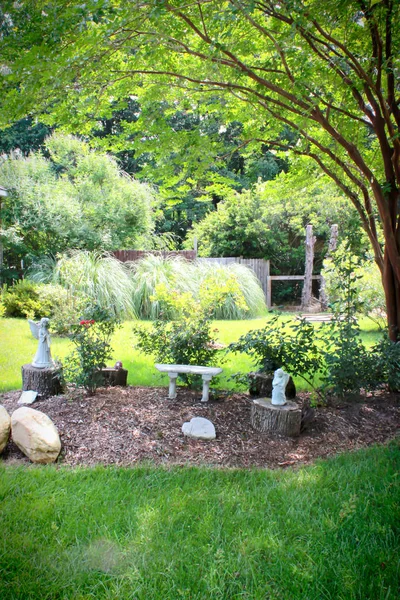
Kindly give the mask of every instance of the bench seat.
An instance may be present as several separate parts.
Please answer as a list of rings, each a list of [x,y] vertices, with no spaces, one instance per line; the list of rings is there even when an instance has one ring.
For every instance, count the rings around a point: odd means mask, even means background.
[[[207,402],[209,398],[209,388],[211,379],[222,372],[222,369],[218,367],[209,367],[193,365],[155,364],[157,370],[167,373],[169,377],[169,398],[173,400],[176,396],[176,379],[179,374],[196,374],[202,376],[203,384],[203,391],[201,401],[203,402]]]

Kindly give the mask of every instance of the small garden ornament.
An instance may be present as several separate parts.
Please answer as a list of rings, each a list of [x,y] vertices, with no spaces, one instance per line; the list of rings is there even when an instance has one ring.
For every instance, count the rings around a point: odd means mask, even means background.
[[[285,393],[285,389],[290,377],[283,369],[280,368],[275,371],[273,380],[272,385],[273,386],[272,393],[271,405],[281,406],[285,405],[287,402]]]
[[[48,318],[43,318],[37,323],[31,320],[28,320],[32,334],[35,338],[39,340],[38,349],[32,362],[32,366],[38,368],[50,368],[55,366],[54,362],[51,357],[50,346],[50,335],[48,330],[49,320]]]

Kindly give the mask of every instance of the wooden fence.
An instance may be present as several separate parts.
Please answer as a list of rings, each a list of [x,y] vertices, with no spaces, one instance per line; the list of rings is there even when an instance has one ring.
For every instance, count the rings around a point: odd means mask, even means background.
[[[127,262],[140,260],[145,256],[149,254],[160,256],[164,258],[175,256],[179,256],[187,260],[194,261],[197,257],[196,250],[169,251],[156,251],[134,250],[117,250],[112,252],[115,257],[122,262]]]
[[[234,263],[241,264],[252,269],[259,280],[266,299],[267,308],[272,308],[272,281],[293,281],[297,280],[304,281],[304,275],[290,275],[270,276],[270,261],[262,259],[246,259],[239,257],[228,257],[198,258],[195,250],[171,251],[154,251],[132,250],[118,250],[113,252],[113,255],[122,262],[135,261],[139,260],[148,254],[158,255],[164,257],[179,256],[187,260],[192,261],[196,260],[226,265]],[[321,275],[313,276],[313,280],[321,280]]]

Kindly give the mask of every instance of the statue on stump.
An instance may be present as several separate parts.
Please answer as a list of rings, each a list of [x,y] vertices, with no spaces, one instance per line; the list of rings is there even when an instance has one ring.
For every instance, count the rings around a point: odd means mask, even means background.
[[[288,383],[290,376],[282,369],[280,368],[275,371],[273,380],[272,385],[273,386],[272,393],[272,399],[271,401],[272,405],[281,406],[285,405],[287,402],[285,392],[286,386]]]
[[[32,366],[38,368],[51,368],[55,366],[51,357],[50,344],[50,335],[48,330],[49,320],[48,318],[43,318],[37,323],[31,320],[28,320],[32,334],[35,338],[39,340],[38,349],[32,362]]]

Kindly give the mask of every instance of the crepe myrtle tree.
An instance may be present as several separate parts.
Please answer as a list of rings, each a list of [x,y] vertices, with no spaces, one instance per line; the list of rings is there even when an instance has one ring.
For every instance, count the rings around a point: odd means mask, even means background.
[[[97,114],[106,114],[118,99],[134,96],[140,103],[141,117],[127,128],[127,133],[144,132],[135,138],[142,153],[150,148],[179,155],[184,163],[202,165],[216,156],[211,140],[193,130],[174,132],[165,123],[177,109],[200,114],[203,119],[214,112],[223,115],[226,123],[236,120],[243,124],[242,147],[250,153],[263,144],[274,151],[310,156],[353,203],[372,246],[385,292],[390,338],[398,340],[400,329],[400,137],[399,133],[400,117],[400,0],[279,0],[197,0],[89,0],[84,3],[34,0],[16,3],[4,1],[1,30],[1,116],[4,125],[28,114],[46,113],[47,121],[75,127],[85,121],[94,128]],[[283,128],[293,136],[282,137]]]

